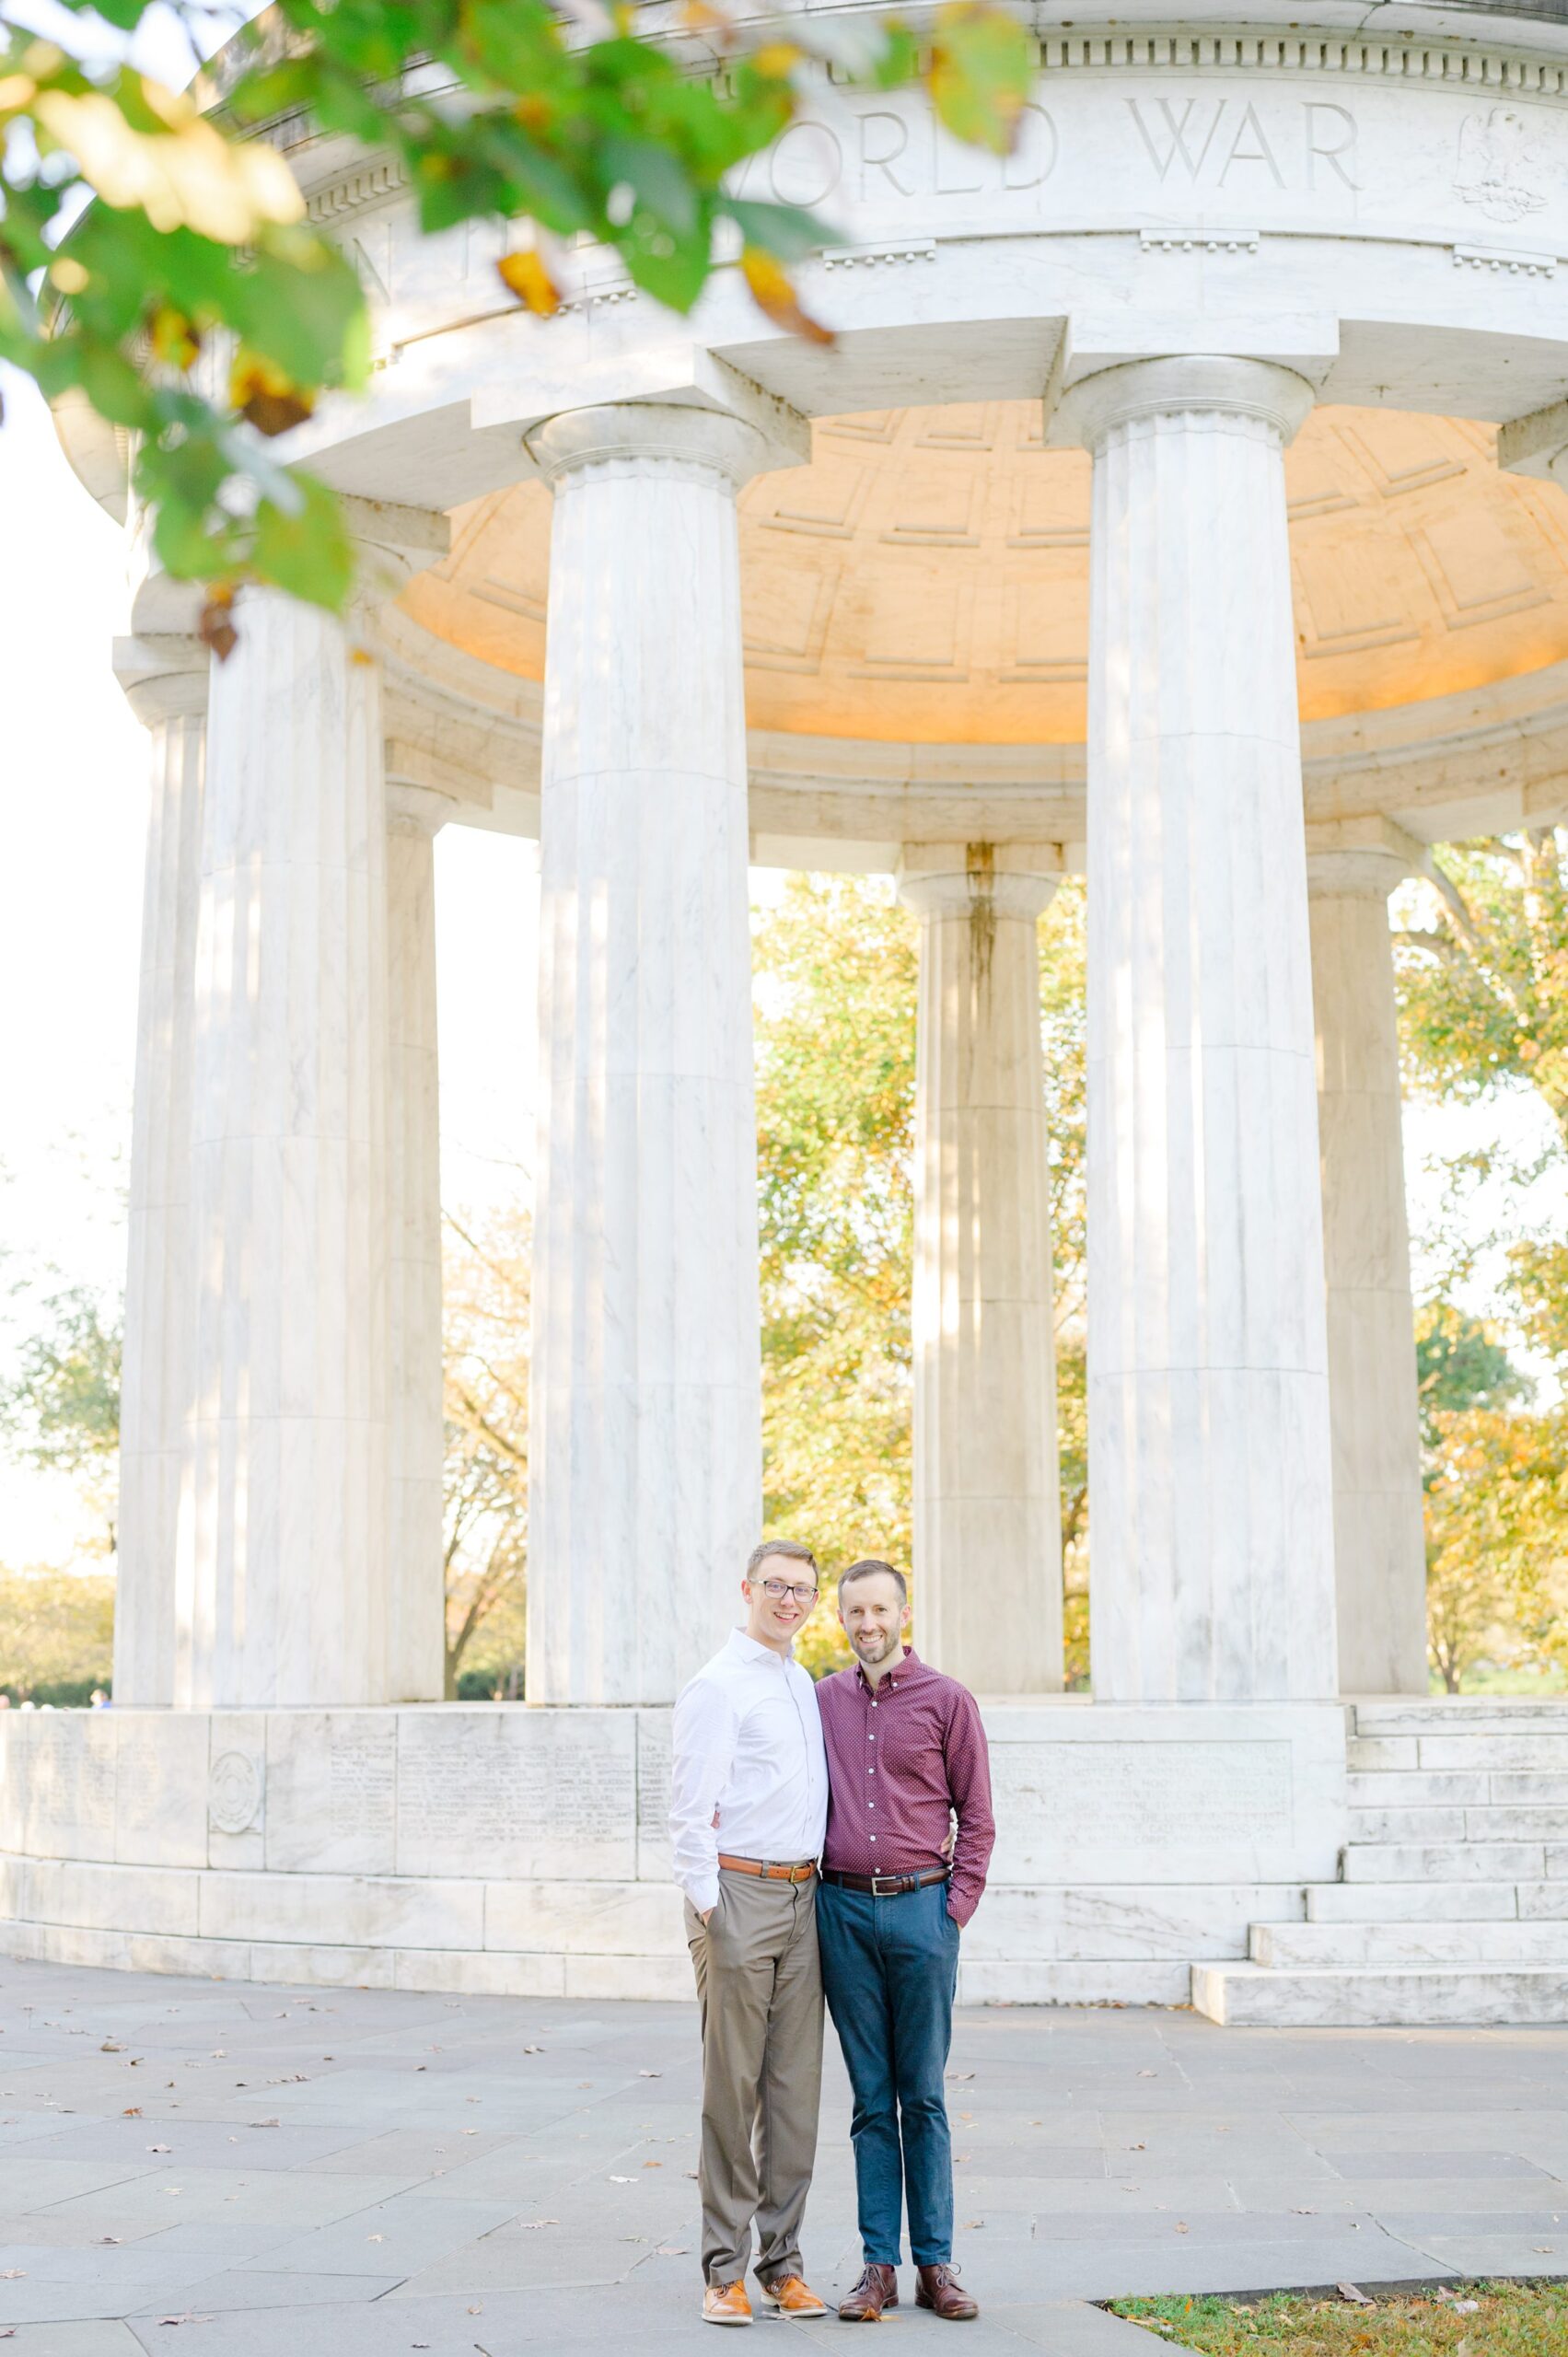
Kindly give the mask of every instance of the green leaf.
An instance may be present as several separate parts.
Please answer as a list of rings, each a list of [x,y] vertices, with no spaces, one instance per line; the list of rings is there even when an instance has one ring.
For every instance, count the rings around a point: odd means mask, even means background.
[[[271,500],[263,499],[256,510],[252,563],[258,575],[305,600],[341,613],[355,572],[353,544],[337,503],[328,486],[304,472],[292,472],[292,481],[305,495],[298,514],[287,515]]]
[[[937,15],[930,82],[931,98],[941,122],[960,139],[1001,154],[1009,152],[1036,68],[1036,46],[1021,22],[987,0],[949,0]]]
[[[721,197],[715,204],[715,213],[737,222],[747,244],[760,247],[783,261],[800,261],[833,243],[842,233],[805,208]]]

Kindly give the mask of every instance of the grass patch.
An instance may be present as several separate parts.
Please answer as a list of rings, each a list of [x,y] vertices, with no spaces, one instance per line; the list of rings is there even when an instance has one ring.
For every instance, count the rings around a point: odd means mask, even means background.
[[[1124,2300],[1110,2304],[1114,2314],[1150,2328],[1150,2339],[1201,2352],[1202,2357],[1563,2357],[1568,2349],[1568,2283],[1483,2283],[1446,2285],[1442,2292],[1376,2296],[1371,2307],[1338,2298],[1281,2293],[1254,2302],[1215,2296]]]

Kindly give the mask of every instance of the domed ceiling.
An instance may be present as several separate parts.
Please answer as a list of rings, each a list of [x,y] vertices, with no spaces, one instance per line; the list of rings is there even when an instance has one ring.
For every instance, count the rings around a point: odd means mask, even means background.
[[[1044,449],[1038,402],[887,411],[817,423],[812,465],[756,479],[739,501],[748,718],[752,728],[894,741],[1004,744],[1079,743],[1084,739],[1090,463],[1083,454]],[[1286,459],[1301,714],[1308,722],[1462,691],[1568,657],[1568,502],[1555,486],[1497,472],[1491,429],[1462,421],[1374,410],[1322,409],[1309,419]],[[405,589],[402,607],[431,633],[505,671],[536,679],[543,675],[551,494],[530,482],[457,511],[452,554]]]

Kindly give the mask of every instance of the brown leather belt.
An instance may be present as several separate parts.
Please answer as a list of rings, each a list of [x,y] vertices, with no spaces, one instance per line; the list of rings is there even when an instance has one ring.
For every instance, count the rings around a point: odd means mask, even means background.
[[[718,1866],[722,1869],[759,1877],[783,1880],[794,1884],[807,1881],[817,1872],[816,1862],[810,1860],[796,1864],[781,1864],[719,1853],[717,1860]]]
[[[948,1869],[943,1868],[896,1875],[876,1876],[823,1869],[822,1880],[829,1885],[877,1897],[898,1896],[948,1880]]]

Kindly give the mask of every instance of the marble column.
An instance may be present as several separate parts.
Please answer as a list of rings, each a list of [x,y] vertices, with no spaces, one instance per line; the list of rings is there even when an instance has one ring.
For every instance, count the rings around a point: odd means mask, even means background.
[[[239,646],[212,675],[197,947],[192,1225],[197,1259],[192,1407],[188,1429],[178,1566],[175,1701],[185,1706],[366,1704],[387,1699],[388,1342],[387,1323],[387,868],[379,674],[329,616],[271,592],[241,600]]]
[[[1409,871],[1409,861],[1393,849],[1357,847],[1317,852],[1308,860],[1328,1316],[1340,1681],[1345,1694],[1426,1693],[1425,1569],[1418,1411],[1393,968],[1387,897]]]
[[[922,1655],[976,1691],[992,1695],[1059,1691],[1063,1682],[1063,1616],[1049,1156],[1041,1056],[1038,918],[1055,888],[1057,858],[1048,847],[970,844],[909,846],[900,877],[900,895],[920,913],[913,1303],[915,1595]]]
[[[738,1608],[738,1582],[761,1525],[761,1406],[747,806],[736,489],[766,458],[761,435],[726,414],[649,403],[563,413],[531,433],[528,446],[553,491],[542,782],[539,1100],[528,1660],[530,1702],[665,1703],[715,1646]]]
[[[1283,452],[1312,399],[1303,379],[1273,365],[1222,357],[1135,362],[1089,377],[1065,396],[1058,422],[1093,450],[1088,791],[1088,1364],[1092,1679],[1098,1699],[1140,1702],[1323,1698],[1337,1691],[1327,1359],[1307,886]]]
[[[191,1248],[191,1106],[195,962],[207,677],[204,671],[160,685],[159,708],[150,719],[151,775],[145,869],[129,1200],[128,1256],[122,1366],[113,1691],[122,1705],[167,1705],[174,1699],[175,1555],[191,1357],[193,1259]]]
[[[434,836],[450,807],[442,797],[404,787],[391,794],[387,850],[389,1014],[388,1125],[389,1424],[390,1484],[387,1613],[387,1694],[391,1701],[441,1700],[444,1685],[442,1287]]]

